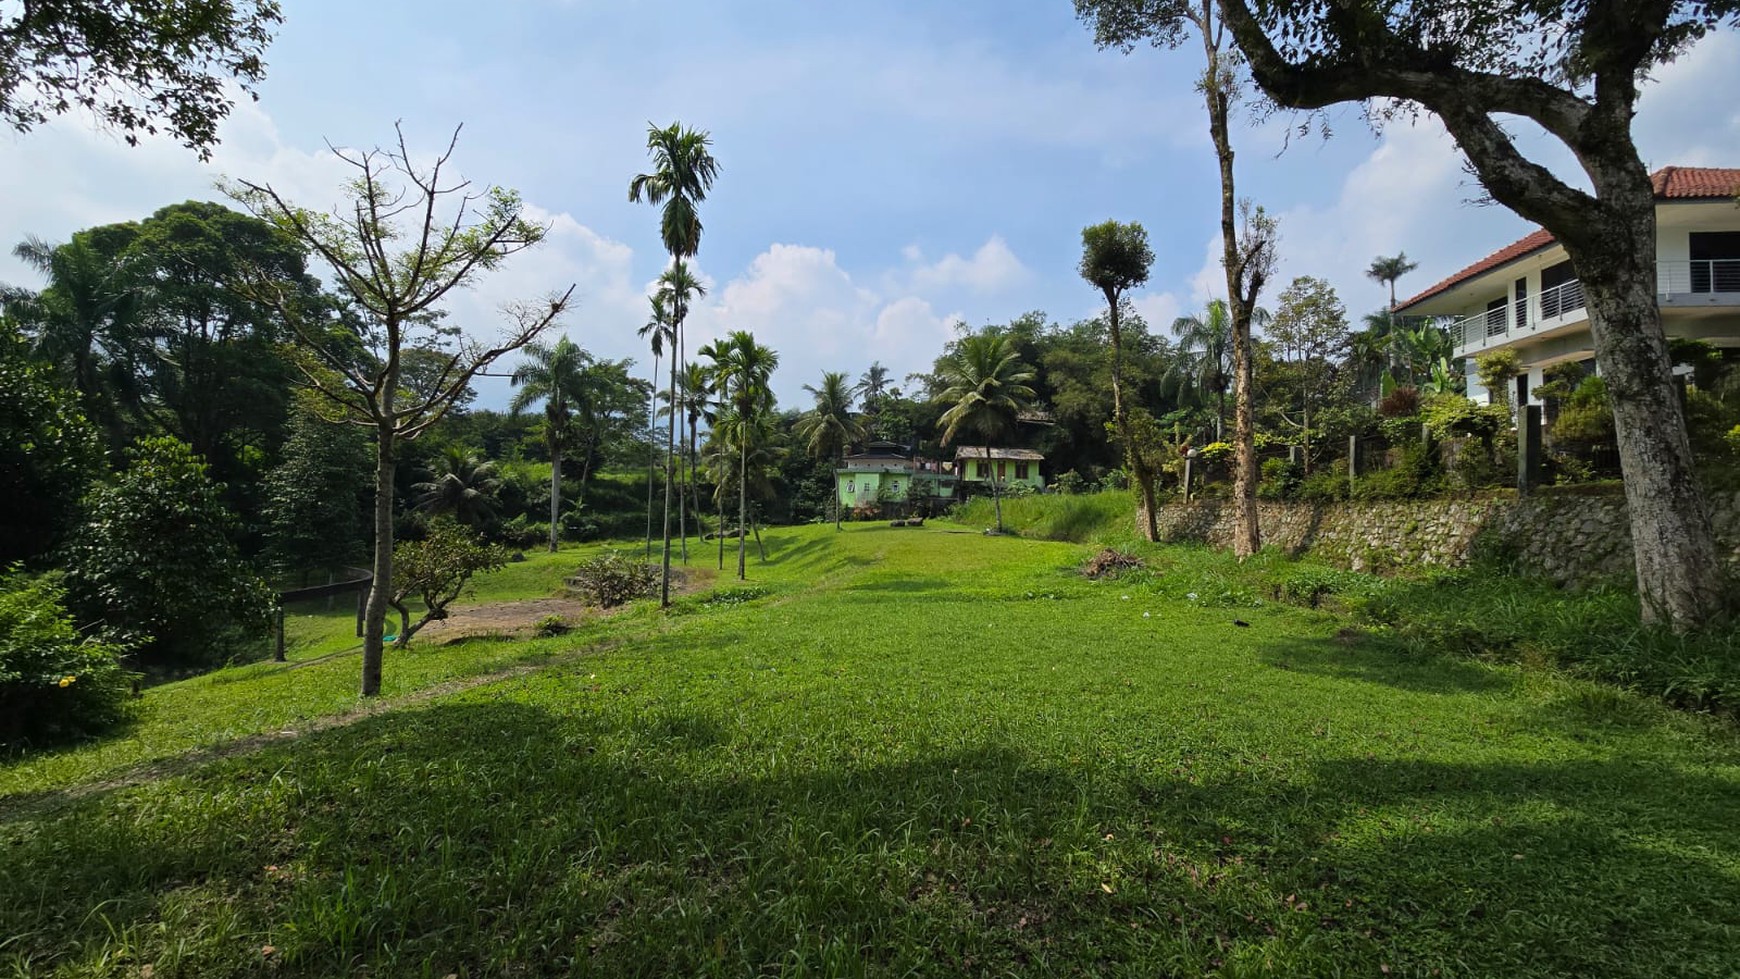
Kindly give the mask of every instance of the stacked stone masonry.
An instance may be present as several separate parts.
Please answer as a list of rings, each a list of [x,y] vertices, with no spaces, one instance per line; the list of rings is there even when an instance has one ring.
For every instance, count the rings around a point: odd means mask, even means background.
[[[1523,498],[1503,497],[1444,500],[1351,502],[1331,504],[1260,502],[1259,521],[1264,544],[1296,555],[1306,553],[1355,570],[1385,571],[1414,566],[1460,566],[1486,556],[1514,564],[1519,571],[1575,586],[1633,575],[1629,527],[1624,500],[1620,495],[1574,495],[1554,493]],[[1231,546],[1233,507],[1228,499],[1209,499],[1161,506],[1157,518],[1160,540]],[[1731,572],[1740,572],[1740,491],[1711,493],[1709,501],[1720,548]]]

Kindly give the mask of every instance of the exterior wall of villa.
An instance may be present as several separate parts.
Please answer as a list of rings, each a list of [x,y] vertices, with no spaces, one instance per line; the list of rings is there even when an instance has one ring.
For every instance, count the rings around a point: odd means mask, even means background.
[[[1457,567],[1485,557],[1513,563],[1519,571],[1574,586],[1633,576],[1629,524],[1623,497],[1616,493],[1596,495],[1545,493],[1518,500],[1514,495],[1455,500],[1354,502],[1333,504],[1259,503],[1259,520],[1265,546],[1279,547],[1293,554],[1308,553],[1348,568],[1379,571],[1418,566]],[[1162,506],[1156,517],[1162,540],[1231,546],[1233,513],[1229,500],[1211,499]],[[1721,552],[1731,573],[1740,572],[1740,492],[1724,491],[1709,497]],[[1137,528],[1146,526],[1138,512]]]
[[[1001,463],[1004,467],[1002,473],[996,477],[1000,487],[1018,483],[1026,485],[1037,491],[1044,489],[1045,483],[1040,471],[1040,463],[1036,461],[1021,463],[1014,461],[993,459],[988,463],[982,459],[974,459],[962,463],[966,466],[965,482],[977,488],[989,489],[990,481],[988,475],[981,475],[983,467],[987,465],[994,467]],[[1027,476],[1018,476],[1018,466],[1025,465]]]

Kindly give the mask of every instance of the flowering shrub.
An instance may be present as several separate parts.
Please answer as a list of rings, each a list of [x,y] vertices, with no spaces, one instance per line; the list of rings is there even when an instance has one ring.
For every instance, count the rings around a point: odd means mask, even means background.
[[[9,747],[46,744],[98,731],[124,718],[131,678],[120,665],[116,646],[80,637],[64,605],[64,588],[58,576],[31,577],[15,570],[0,574],[0,744]]]

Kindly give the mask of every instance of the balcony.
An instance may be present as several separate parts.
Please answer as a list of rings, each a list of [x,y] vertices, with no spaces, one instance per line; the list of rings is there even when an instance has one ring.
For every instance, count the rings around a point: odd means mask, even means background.
[[[1584,291],[1580,280],[1571,280],[1530,297],[1523,303],[1509,302],[1505,305],[1448,323],[1456,357],[1470,356],[1524,339],[1572,332],[1573,327],[1586,328],[1587,316]],[[1725,306],[1740,307],[1740,259],[1658,262],[1658,302],[1665,308]]]

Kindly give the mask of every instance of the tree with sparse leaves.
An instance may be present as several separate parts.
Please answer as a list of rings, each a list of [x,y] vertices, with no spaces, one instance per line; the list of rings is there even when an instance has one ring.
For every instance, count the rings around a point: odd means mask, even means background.
[[[294,205],[271,186],[244,182],[230,189],[233,196],[298,241],[327,264],[348,305],[350,332],[298,299],[292,285],[263,274],[244,275],[235,285],[239,292],[274,309],[296,338],[294,364],[309,389],[349,422],[371,429],[375,443],[373,582],[365,605],[362,694],[370,697],[380,692],[385,617],[393,583],[394,493],[400,446],[436,424],[482,370],[535,339],[569,306],[574,287],[541,300],[506,306],[509,325],[492,345],[442,331],[433,314],[445,298],[544,238],[547,229],[524,218],[518,194],[499,187],[473,191],[469,182],[446,175],[459,131],[445,149],[427,166],[414,161],[401,132],[394,148],[337,152],[355,171],[348,204],[324,213]],[[420,348],[438,351],[443,362],[422,394],[410,392],[401,381],[404,351]]]
[[[1140,223],[1107,221],[1082,230],[1083,254],[1077,269],[1084,279],[1099,290],[1107,303],[1107,321],[1112,351],[1111,383],[1113,400],[1113,419],[1119,440],[1123,443],[1126,464],[1135,478],[1142,498],[1148,538],[1158,539],[1157,510],[1153,472],[1133,439],[1130,423],[1130,410],[1124,390],[1124,346],[1121,316],[1128,291],[1145,284],[1155,257]]]

